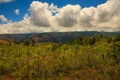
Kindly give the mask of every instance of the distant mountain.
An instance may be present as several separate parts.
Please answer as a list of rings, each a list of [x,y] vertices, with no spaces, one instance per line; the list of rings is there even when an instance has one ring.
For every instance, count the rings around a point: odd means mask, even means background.
[[[120,32],[104,32],[90,31],[86,31],[82,32],[56,32],[42,33],[36,33],[22,34],[0,34],[0,40],[11,41],[16,41],[21,42],[25,40],[25,39],[32,40],[36,40],[38,42],[66,42],[71,41],[76,38],[80,36],[95,36],[101,34],[104,36],[105,36],[120,35]]]

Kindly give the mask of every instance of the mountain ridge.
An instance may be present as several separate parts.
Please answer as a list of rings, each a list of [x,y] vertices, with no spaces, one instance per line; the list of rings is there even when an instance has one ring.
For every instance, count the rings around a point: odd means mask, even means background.
[[[25,39],[32,40],[36,40],[38,42],[67,42],[71,41],[76,38],[80,36],[84,36],[82,37],[89,36],[96,36],[102,34],[103,36],[107,36],[120,35],[120,32],[105,32],[91,31],[83,31],[79,32],[53,32],[39,33],[28,33],[22,34],[24,33],[20,34],[0,34],[0,40],[13,41],[23,42]]]

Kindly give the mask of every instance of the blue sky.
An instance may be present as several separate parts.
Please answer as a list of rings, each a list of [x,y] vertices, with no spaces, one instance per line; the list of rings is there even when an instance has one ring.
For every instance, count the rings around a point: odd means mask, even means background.
[[[24,33],[34,33],[53,32],[61,32],[80,31],[102,31],[111,32],[120,31],[120,0],[0,0],[0,34],[5,34]]]
[[[4,15],[8,20],[17,21],[23,20],[22,19],[25,14],[26,13],[27,13],[31,3],[33,3],[31,2],[35,0],[14,0],[14,1],[6,3],[1,3],[0,6],[0,14]],[[96,7],[96,6],[106,2],[106,0],[36,0],[42,2],[46,2],[50,4],[53,3],[59,7],[59,8],[64,6],[68,4],[70,4],[74,5],[79,4],[82,8],[87,7],[93,6]],[[19,9],[20,11],[20,15],[16,15],[14,12],[15,9]]]

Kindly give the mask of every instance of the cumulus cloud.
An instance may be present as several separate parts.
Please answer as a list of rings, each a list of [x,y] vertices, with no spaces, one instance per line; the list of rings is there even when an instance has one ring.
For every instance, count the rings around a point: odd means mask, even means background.
[[[58,7],[52,3],[51,3],[49,7],[49,9],[54,16],[57,12],[58,14]]]
[[[7,22],[8,21],[6,17],[4,15],[0,15],[0,20],[3,22]]]
[[[21,10],[17,9],[15,10],[14,11],[14,12],[16,15],[20,15],[20,11]]]
[[[9,22],[6,24],[1,24],[0,27],[0,33],[20,33],[43,32],[58,32],[75,31],[120,31],[120,0],[107,0],[106,3],[99,5],[96,7],[91,7],[81,8],[81,6],[79,5],[71,5],[69,4],[63,7],[59,8],[55,5],[53,3],[49,5],[48,3],[44,3],[37,1],[33,1],[30,5],[30,11],[31,15],[26,14],[22,20],[18,22]],[[2,19],[4,17],[0,18],[2,21],[7,21],[7,19]]]
[[[119,30],[120,28],[120,22],[119,24],[120,16],[120,0],[110,0],[105,3],[101,5],[97,6],[96,11],[95,9],[95,13],[93,17],[93,22],[94,24],[93,25],[97,26],[95,27],[100,27],[101,29],[101,26],[104,30],[104,26],[106,28],[110,28],[108,30],[112,31],[113,30]]]
[[[80,11],[80,6],[78,5],[68,5],[64,7],[59,9],[58,14],[56,14],[56,18],[55,18],[57,22],[60,26],[66,27],[70,27],[75,25],[76,23],[77,25],[77,16],[79,15]]]
[[[52,15],[50,11],[48,9],[49,6],[48,3],[42,3],[38,1],[33,1],[31,5],[30,6],[30,10],[32,15],[30,16],[32,16],[31,19],[31,20],[33,23],[34,24],[40,27],[49,27],[50,25],[50,19]]]
[[[0,0],[0,4],[3,3],[11,2],[13,0]]]

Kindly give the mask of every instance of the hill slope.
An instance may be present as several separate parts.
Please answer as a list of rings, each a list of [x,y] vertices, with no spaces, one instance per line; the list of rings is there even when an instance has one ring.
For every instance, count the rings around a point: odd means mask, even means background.
[[[86,31],[82,32],[58,32],[44,33],[35,33],[21,34],[0,34],[0,40],[12,41],[16,41],[21,42],[25,40],[26,39],[39,41],[37,42],[68,42],[72,40],[77,37],[82,36],[95,36],[101,34],[104,36],[105,36],[120,35],[120,32],[104,32],[90,31]]]

